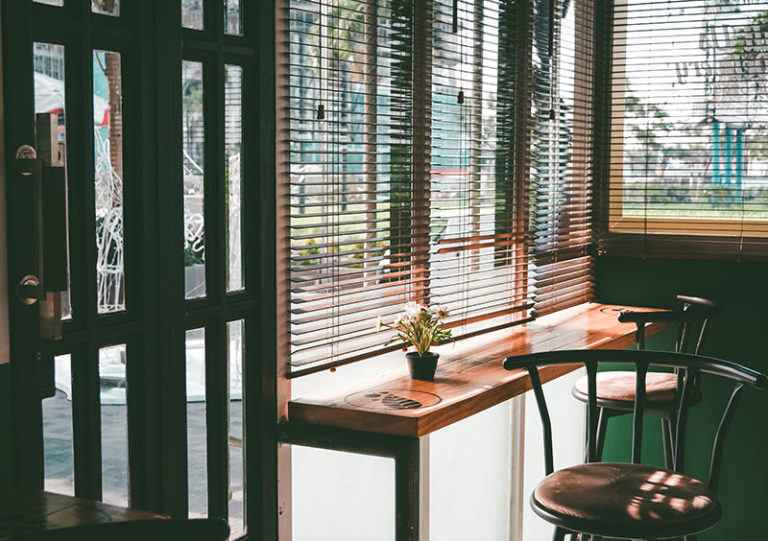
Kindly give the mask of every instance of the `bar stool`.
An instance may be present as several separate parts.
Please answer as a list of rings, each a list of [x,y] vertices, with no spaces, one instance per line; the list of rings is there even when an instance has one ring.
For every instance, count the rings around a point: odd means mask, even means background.
[[[686,541],[696,541],[697,534],[714,526],[720,519],[723,510],[716,496],[725,438],[743,389],[749,387],[759,390],[768,389],[768,377],[743,366],[723,360],[691,354],[645,350],[564,350],[509,357],[502,363],[507,370],[526,369],[529,373],[543,426],[546,476],[537,486],[531,498],[531,505],[535,513],[556,527],[554,541],[564,540],[566,535],[584,540],[587,534],[590,541],[605,539],[659,540],[682,537]],[[647,370],[651,363],[657,366],[678,370],[684,380],[676,422],[678,430],[673,453],[678,459],[684,455],[686,419],[693,399],[694,381],[702,372],[733,382],[733,389],[715,436],[707,483],[681,473],[682,460],[676,460],[674,470],[641,465],[643,417],[648,401],[645,391]],[[554,472],[552,427],[539,373],[539,367],[584,363],[588,374],[588,426],[587,463]],[[597,462],[598,398],[597,393],[597,365],[617,362],[635,364],[636,384],[633,411],[632,464]]]
[[[677,295],[676,299],[683,304],[678,310],[636,312],[630,311],[623,312],[618,316],[619,322],[636,323],[637,347],[641,350],[645,349],[645,324],[655,322],[664,322],[677,325],[678,329],[674,351],[698,354],[706,335],[710,319],[717,312],[717,306],[712,300],[682,295]],[[660,417],[666,468],[673,468],[672,457],[676,430],[675,421],[680,393],[685,374],[683,369],[672,372],[648,372],[646,379],[646,397],[649,403],[645,411]],[[632,412],[635,398],[635,373],[631,371],[603,371],[597,375],[597,401],[598,409],[597,460],[601,460],[608,420],[613,417],[624,415]],[[586,376],[577,381],[572,391],[573,396],[584,403],[588,401],[588,381]],[[698,378],[694,381],[693,395],[695,404],[701,400],[700,386]]]

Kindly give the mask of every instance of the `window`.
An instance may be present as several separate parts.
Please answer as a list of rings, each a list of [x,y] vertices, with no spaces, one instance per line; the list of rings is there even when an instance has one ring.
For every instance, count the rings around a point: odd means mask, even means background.
[[[610,141],[610,180],[605,194],[609,233],[606,248],[618,252],[751,257],[765,255],[768,232],[768,155],[765,150],[768,133],[768,102],[766,90],[765,60],[768,53],[768,2],[745,0],[714,2],[702,0],[680,0],[661,4],[647,0],[617,0],[614,21]]]
[[[393,319],[406,301],[447,306],[455,336],[468,336],[530,320],[534,293],[540,314],[587,300],[591,295],[591,208],[590,204],[591,168],[585,153],[591,143],[591,75],[575,77],[577,43],[573,30],[578,11],[587,23],[591,2],[526,2],[517,0],[286,0],[289,49],[285,61],[289,94],[285,104],[288,183],[286,195],[291,358],[291,377],[366,358],[400,346],[384,346],[388,337],[375,332],[377,317]],[[534,76],[528,78],[532,40],[535,44]],[[584,41],[589,42],[592,25],[588,24]]]
[[[593,183],[594,127],[593,102],[595,78],[593,68],[595,29],[592,13],[596,10],[594,0],[539,0],[534,3],[533,46],[531,76],[532,112],[530,122],[531,135],[529,144],[531,209],[530,224],[532,264],[531,276],[534,287],[535,315],[542,315],[591,300],[593,295],[593,248],[594,244],[592,190]]]

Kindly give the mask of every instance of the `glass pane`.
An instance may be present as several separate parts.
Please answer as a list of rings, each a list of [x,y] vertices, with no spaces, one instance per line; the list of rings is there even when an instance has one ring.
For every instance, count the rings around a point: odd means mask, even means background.
[[[225,33],[232,35],[242,35],[242,23],[241,0],[225,0],[224,4],[225,28]]]
[[[72,408],[71,399],[71,355],[63,355],[55,358],[54,367],[55,395],[42,401],[43,414],[44,462],[44,468],[45,474],[44,487],[46,491],[70,495],[74,495],[74,467],[73,444]]]
[[[123,136],[121,58],[120,53],[95,50],[93,54],[93,109],[95,215],[97,252],[96,256],[98,313],[107,313],[125,310],[123,199]]]
[[[182,27],[197,30],[203,30],[204,26],[203,16],[204,12],[203,5],[203,0],[181,0],[182,18]]]
[[[34,0],[35,3],[38,3],[53,6],[59,7],[63,7],[64,5],[64,0]]]
[[[229,459],[230,463],[229,480],[229,521],[231,529],[231,537],[239,537],[245,531],[244,514],[243,421],[243,363],[244,353],[243,330],[244,324],[243,319],[227,323],[228,345],[229,392]]]
[[[639,232],[655,230],[666,233],[732,234],[765,235],[757,223],[768,220],[768,194],[766,176],[768,157],[764,151],[768,129],[768,104],[766,100],[765,53],[765,15],[768,4],[761,1],[652,3],[626,1],[614,24],[615,36],[614,57],[612,159],[611,213],[617,229],[633,223]]]
[[[116,16],[120,16],[120,0],[91,0],[92,8],[92,12],[107,15]]]
[[[226,205],[226,211],[228,216],[227,231],[227,291],[243,290],[243,280],[242,276],[243,264],[242,260],[241,213],[242,178],[241,159],[242,137],[242,79],[243,67],[235,65],[225,65],[225,151],[226,155],[225,174],[228,195]]]
[[[207,459],[206,436],[205,335],[205,330],[201,328],[186,331],[186,388],[187,410],[187,437],[189,517],[207,517]]]
[[[128,437],[126,391],[127,380],[126,375],[126,344],[121,344],[100,349],[99,354],[99,368],[101,415],[102,471],[102,500],[107,503],[122,506],[128,506]]]
[[[205,274],[204,203],[204,162],[205,128],[203,113],[203,67],[201,62],[182,61],[183,119],[182,127],[183,135],[184,206],[185,286],[185,298],[193,298],[205,296],[206,291]]]
[[[65,49],[62,45],[46,43],[33,43],[35,109],[35,113],[53,113],[58,115],[58,120],[60,153],[65,157],[64,147],[66,143],[65,88]],[[61,294],[62,308],[62,317],[69,320],[72,316],[70,301],[70,293],[69,288]]]

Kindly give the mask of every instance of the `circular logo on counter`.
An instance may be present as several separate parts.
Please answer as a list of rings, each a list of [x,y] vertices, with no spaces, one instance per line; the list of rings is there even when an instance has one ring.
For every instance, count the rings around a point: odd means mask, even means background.
[[[386,389],[384,390],[372,390],[355,393],[349,395],[345,398],[345,402],[353,406],[373,410],[409,410],[433,406],[441,402],[442,399],[437,395],[428,392],[408,389]]]

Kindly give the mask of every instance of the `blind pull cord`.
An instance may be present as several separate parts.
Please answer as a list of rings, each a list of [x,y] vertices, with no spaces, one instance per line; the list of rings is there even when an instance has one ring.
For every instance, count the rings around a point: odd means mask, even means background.
[[[550,79],[550,101],[549,120],[554,121],[556,117],[555,110],[555,79],[556,75],[554,63],[554,45],[555,23],[555,8],[556,0],[549,0],[548,39],[548,48]]]
[[[554,49],[554,40],[555,18],[555,6],[556,0],[549,0],[549,14],[548,51],[548,55],[552,60]]]
[[[316,112],[316,120],[325,120],[326,116],[325,106],[322,102],[326,97],[324,94],[324,79],[328,74],[324,73],[324,57],[323,52],[326,45],[324,42],[325,37],[323,31],[324,14],[322,8],[326,6],[321,6],[318,30],[318,63],[320,75],[319,82],[319,98],[321,102],[318,104]]]

